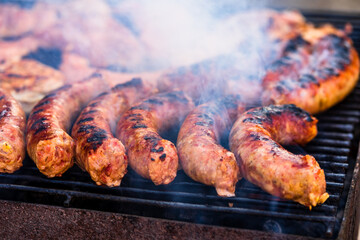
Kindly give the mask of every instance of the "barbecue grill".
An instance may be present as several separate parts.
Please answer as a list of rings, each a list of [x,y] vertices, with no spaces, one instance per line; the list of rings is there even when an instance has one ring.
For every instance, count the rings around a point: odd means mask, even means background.
[[[357,206],[359,201],[359,179],[360,101],[360,81],[353,92],[342,102],[324,113],[317,116],[319,120],[317,137],[304,148],[290,148],[291,151],[311,154],[316,158],[325,173],[329,198],[324,204],[311,210],[297,203],[281,199],[270,195],[243,179],[237,185],[235,198],[223,198],[218,196],[213,188],[193,181],[181,171],[173,182],[165,186],[156,186],[148,180],[142,178],[130,170],[124,178],[120,187],[110,188],[98,186],[90,179],[89,175],[75,166],[60,178],[48,179],[40,173],[33,162],[28,157],[24,162],[24,166],[14,174],[0,174],[0,223],[2,227],[0,234],[6,238],[31,238],[35,237],[56,238],[69,237],[82,238],[92,233],[107,240],[116,237],[133,238],[148,238],[152,237],[167,238],[221,238],[302,239],[314,238],[333,239],[352,239],[356,233]],[[341,29],[348,21],[353,25],[352,38],[356,48],[360,53],[360,16],[308,12],[304,14],[308,21],[318,24],[329,22]],[[27,57],[35,58],[49,64],[49,56],[55,54],[53,50],[42,50]]]

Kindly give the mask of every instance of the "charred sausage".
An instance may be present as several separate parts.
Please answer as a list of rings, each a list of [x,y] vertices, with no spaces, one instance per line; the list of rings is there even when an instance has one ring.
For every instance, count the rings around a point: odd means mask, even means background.
[[[274,104],[294,104],[313,114],[324,111],[344,99],[351,91],[355,87],[359,74],[359,57],[349,38],[342,32],[328,25],[318,29],[311,28],[305,31],[300,35],[290,41],[284,51],[283,57],[273,63],[265,74],[262,84],[264,88],[262,99],[263,105]]]
[[[0,172],[12,173],[20,168],[25,157],[25,139],[24,132],[25,134],[26,117],[24,112],[19,103],[8,93],[1,89],[0,90]]]
[[[221,101],[214,101],[197,106],[186,118],[182,125],[178,136],[177,145],[180,163],[185,173],[194,180],[215,187],[218,195],[227,197],[234,196],[236,183],[241,178],[239,169],[234,154],[220,145],[220,137],[230,129],[238,114],[245,110],[244,104],[240,100],[240,96],[229,96]]]
[[[117,135],[124,144],[127,151],[130,166],[140,175],[145,178],[149,179],[157,185],[170,183],[176,176],[178,168],[178,158],[177,151],[174,144],[163,138],[158,134],[170,129],[178,127],[187,114],[191,111],[194,106],[192,100],[183,93],[178,91],[155,95],[130,108],[122,117],[117,126]]]
[[[106,185],[110,187],[119,186],[124,175],[126,174],[128,162],[124,147],[120,140],[114,137],[112,133],[118,120],[125,111],[139,99],[147,97],[152,93],[152,89],[146,86],[141,79],[137,78],[128,82],[116,85],[108,92],[101,94],[87,105],[82,111],[72,129],[72,136],[76,142],[76,162],[80,167],[88,172],[93,180],[99,185]]]
[[[294,105],[284,105],[280,106],[273,106],[251,109],[244,113],[238,118],[233,127],[230,134],[230,149],[235,155],[239,164],[242,175],[249,181],[255,184],[271,194],[280,197],[293,200],[310,208],[326,201],[329,196],[326,192],[326,185],[324,172],[316,161],[315,158],[309,155],[296,155],[289,152],[283,148],[280,144],[297,144],[304,145],[315,137],[317,133],[316,123],[317,119],[313,117],[306,112]]]
[[[66,85],[50,93],[46,96],[34,107],[29,116],[27,124],[27,132],[26,136],[28,153],[31,158],[36,164],[41,173],[49,177],[60,176],[73,165],[75,153],[75,145],[74,141],[69,135],[70,128],[73,121],[83,106],[95,96],[107,89],[107,85],[99,74],[93,74],[90,78],[72,85]]]

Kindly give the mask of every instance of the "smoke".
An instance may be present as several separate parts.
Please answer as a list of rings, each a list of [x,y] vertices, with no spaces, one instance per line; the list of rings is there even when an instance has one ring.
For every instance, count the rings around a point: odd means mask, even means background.
[[[194,0],[175,1],[159,0],[154,1],[138,0],[133,1],[123,1],[116,5],[118,16],[122,16],[136,33],[147,51],[147,58],[151,61],[154,68],[162,68],[179,66],[192,64],[224,54],[233,53],[238,47],[245,35],[245,31],[251,31],[251,26],[238,24],[236,30],[230,21],[225,20],[228,16],[225,6],[231,6],[228,0],[226,5],[219,4],[214,1]],[[237,6],[234,1],[232,6]],[[242,5],[243,8],[247,7]]]

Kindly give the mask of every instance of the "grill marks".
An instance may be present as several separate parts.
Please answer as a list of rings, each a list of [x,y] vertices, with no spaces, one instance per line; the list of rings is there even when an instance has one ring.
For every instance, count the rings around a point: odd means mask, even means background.
[[[264,123],[268,124],[272,124],[272,118],[278,116],[280,116],[284,114],[290,114],[302,119],[303,119],[308,122],[310,122],[314,121],[314,118],[307,112],[297,107],[293,104],[286,104],[288,105],[276,106],[272,105],[267,107],[259,108],[252,111],[247,112],[247,114],[252,116],[253,117],[249,117],[242,120],[243,123],[251,123],[263,125]]]
[[[214,124],[214,115],[216,114],[213,114],[208,111],[207,112],[212,115],[212,117],[205,113],[198,115],[198,117],[201,121],[196,122],[195,125],[207,127],[215,125]]]
[[[284,51],[287,55],[287,53],[295,52],[301,47],[306,47],[310,46],[310,43],[303,39],[304,38],[300,35],[292,39],[288,42],[286,47],[285,47]]]
[[[126,148],[130,166],[140,175],[145,178],[151,179],[155,185],[170,183],[175,178],[178,168],[178,157],[175,145],[170,141],[162,138],[159,132],[166,131],[170,129],[177,128],[181,122],[194,106],[191,100],[181,91],[176,91],[154,95],[129,109],[123,116],[117,125],[117,136]]]
[[[97,128],[93,128],[90,135],[87,139],[87,143],[91,143],[90,144],[91,149],[95,151],[99,146],[103,144],[103,141],[109,138],[107,131],[103,130],[105,129]]]
[[[124,83],[118,84],[112,88],[112,91],[118,91],[126,88],[133,87],[143,87],[143,83],[141,79],[142,78],[133,78],[132,80]]]
[[[161,139],[158,135],[151,133],[147,134],[149,135],[144,136],[144,140],[145,140],[150,143],[152,153],[153,152],[163,151],[163,149],[161,146],[158,150],[156,149],[155,149]],[[161,151],[159,149],[161,149],[160,148],[162,149]]]
[[[77,133],[84,133],[88,134],[91,133],[91,130],[96,128],[95,126],[91,125],[81,125],[77,131]]]
[[[285,69],[291,69],[291,73],[284,75],[273,88],[281,94],[285,91],[292,91],[297,88],[307,88],[313,84],[319,86],[324,81],[334,76],[339,76],[340,72],[344,70],[351,63],[350,54],[351,45],[349,43],[344,37],[340,37],[334,34],[328,34],[316,43],[312,45],[299,36],[289,41],[284,51],[284,56],[270,65],[269,70],[275,72],[281,72]],[[306,51],[311,58],[306,61],[307,56],[299,52],[301,51]],[[304,63],[309,60],[310,62],[305,67]],[[329,55],[325,57],[323,55],[325,51]]]
[[[78,120],[77,124],[78,122],[78,124],[86,122],[92,121],[95,119],[92,117],[88,117],[86,118],[85,118]]]
[[[148,128],[148,126],[147,125],[142,122],[144,122],[144,118],[142,114],[138,113],[133,113],[135,114],[130,114],[126,116],[125,115],[125,119],[129,119],[127,120],[134,123],[131,127],[133,129],[144,128]]]
[[[78,127],[77,131],[76,132],[77,134],[86,135],[85,137],[87,145],[82,146],[86,149],[95,151],[102,145],[105,140],[110,138],[111,137],[107,131],[103,129],[96,126],[95,127],[96,123],[93,117],[85,117],[80,119],[75,123]],[[91,115],[89,114],[97,113],[97,110],[91,110],[86,112],[85,111],[82,115],[82,116]]]
[[[2,109],[0,113],[0,120],[7,116],[11,115],[12,110],[10,109],[13,107],[11,101],[8,100],[5,95],[1,95],[0,97],[0,101],[2,101]]]

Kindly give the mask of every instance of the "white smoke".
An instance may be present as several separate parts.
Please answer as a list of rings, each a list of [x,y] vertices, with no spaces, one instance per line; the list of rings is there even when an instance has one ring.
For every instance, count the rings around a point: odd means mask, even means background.
[[[188,65],[223,54],[234,52],[243,37],[243,32],[238,30],[246,26],[240,26],[235,32],[233,27],[227,23],[216,14],[221,5],[211,1],[199,0],[185,0],[181,1],[169,0],[157,0],[153,1],[139,0],[130,0],[120,2],[117,6],[117,13],[125,15],[129,18],[133,26],[139,33],[139,37],[144,44],[148,52],[148,58],[152,60],[156,67],[172,67],[182,65]],[[249,25],[246,30],[250,31]]]

